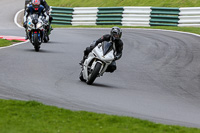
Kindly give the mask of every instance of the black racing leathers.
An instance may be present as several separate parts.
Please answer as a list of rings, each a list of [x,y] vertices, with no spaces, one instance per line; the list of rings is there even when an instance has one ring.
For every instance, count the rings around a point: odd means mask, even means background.
[[[41,5],[43,5],[47,12],[48,10],[49,12],[50,8],[46,1],[45,0],[41,0]]]
[[[115,43],[116,51],[115,60],[117,60],[121,58],[122,54],[123,47],[123,43],[121,39],[113,41],[112,41],[111,36],[110,34],[105,34],[107,35],[104,35],[96,41],[94,45],[97,46],[98,44],[103,42],[104,41],[110,41],[114,42]]]
[[[51,25],[53,18],[50,14],[49,11],[50,13],[50,7],[45,0],[41,0],[41,5],[43,5],[46,11],[49,16],[49,21]]]

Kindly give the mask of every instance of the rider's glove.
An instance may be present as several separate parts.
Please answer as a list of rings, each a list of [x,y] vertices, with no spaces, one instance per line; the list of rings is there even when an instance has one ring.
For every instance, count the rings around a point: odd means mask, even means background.
[[[116,56],[115,55],[114,60],[118,60],[118,57]]]

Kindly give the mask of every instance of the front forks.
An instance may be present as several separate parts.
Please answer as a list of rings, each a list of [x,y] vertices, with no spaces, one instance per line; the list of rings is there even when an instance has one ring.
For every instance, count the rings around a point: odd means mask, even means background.
[[[44,37],[43,32],[39,31],[33,31],[29,32],[29,37],[31,37],[30,40],[32,44],[34,42],[33,38],[34,40],[34,34],[37,34],[38,35],[38,39],[40,43],[42,43],[44,39],[42,38]]]

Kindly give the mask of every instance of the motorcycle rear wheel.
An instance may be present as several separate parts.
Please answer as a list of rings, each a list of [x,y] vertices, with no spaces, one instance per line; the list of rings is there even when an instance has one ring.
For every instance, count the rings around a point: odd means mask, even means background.
[[[46,44],[49,40],[49,35],[46,33],[45,32],[44,41]]]

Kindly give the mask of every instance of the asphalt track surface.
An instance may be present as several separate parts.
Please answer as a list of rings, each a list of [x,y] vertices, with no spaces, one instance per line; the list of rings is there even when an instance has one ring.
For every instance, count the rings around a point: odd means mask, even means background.
[[[28,42],[23,44],[8,48],[0,49],[0,98],[8,99],[31,100],[35,100],[47,104],[74,110],[82,110],[103,113],[130,116],[150,120],[156,122],[167,124],[181,125],[191,127],[200,127],[200,49],[200,37],[183,33],[155,30],[133,29],[123,29],[123,33],[124,49],[122,58],[117,63],[118,68],[113,74],[105,73],[104,76],[96,79],[93,85],[90,86],[80,81],[78,77],[80,72],[79,62],[82,57],[83,51],[93,40],[97,39],[102,35],[109,32],[110,29],[54,29],[50,37],[50,42],[46,44],[42,44],[40,52],[35,52],[32,45]],[[24,0],[18,0],[17,3],[11,3],[15,0],[1,0],[0,7],[12,7],[11,9],[5,8],[9,13],[5,14],[1,12],[0,15],[1,19],[0,24],[0,35],[9,35],[24,36],[24,30],[17,27],[13,22],[14,14],[23,8]]]

